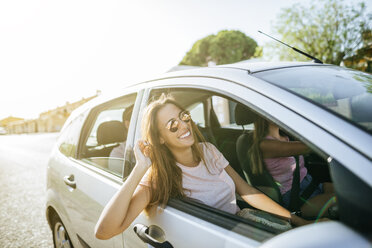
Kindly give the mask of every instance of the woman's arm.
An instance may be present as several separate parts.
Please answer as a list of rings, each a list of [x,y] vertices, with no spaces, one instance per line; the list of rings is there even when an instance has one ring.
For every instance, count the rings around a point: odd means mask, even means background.
[[[229,164],[225,169],[226,171],[233,180],[235,184],[236,188],[236,192],[249,204],[254,207],[289,219],[294,225],[298,226],[307,224],[311,223],[295,215],[291,215],[291,213],[287,210],[258,190],[254,188],[247,184],[233,168]]]
[[[132,172],[116,194],[110,200],[103,210],[95,227],[95,234],[98,239],[108,239],[124,231],[140,213],[149,203],[150,199],[150,192],[149,187],[139,185],[142,178],[151,165],[151,160],[142,153],[144,150],[145,146],[143,142],[139,140],[134,149],[135,155],[137,163]]]
[[[150,199],[149,187],[138,185],[146,171],[136,166],[130,175],[117,193],[110,200],[103,210],[95,228],[95,234],[98,239],[108,239],[124,231],[148,204]]]
[[[286,157],[299,155],[308,153],[311,151],[306,145],[299,141],[288,141],[270,140],[264,139],[266,140],[261,141],[260,146],[263,156],[263,158],[267,158]]]

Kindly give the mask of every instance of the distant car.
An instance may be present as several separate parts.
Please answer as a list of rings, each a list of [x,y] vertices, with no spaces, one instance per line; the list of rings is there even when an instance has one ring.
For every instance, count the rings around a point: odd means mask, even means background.
[[[229,65],[170,72],[151,80],[130,86],[110,96],[101,96],[89,102],[73,112],[65,124],[49,161],[47,172],[47,191],[46,216],[52,230],[55,247],[145,247],[149,244],[156,247],[165,247],[162,243],[166,241],[174,247],[371,247],[372,221],[372,75],[332,65],[309,63],[238,63]],[[326,177],[333,182],[337,197],[337,206],[334,220],[300,227],[284,232],[275,226],[245,219],[194,201],[171,199],[164,211],[150,218],[141,213],[126,231],[109,240],[103,241],[95,238],[94,227],[103,208],[129,175],[134,164],[133,146],[140,137],[140,126],[143,110],[150,100],[165,92],[172,94],[181,105],[191,112],[191,116],[207,140],[216,145],[237,172],[247,181],[255,181],[238,158],[237,151],[237,139],[254,128],[250,123],[236,123],[236,118],[240,116],[235,110],[239,104],[277,124],[289,137],[302,141],[313,150],[306,159],[309,170],[316,166],[319,177]],[[129,129],[125,130],[122,123],[123,110],[134,105]],[[111,150],[125,143],[124,157],[110,157]],[[265,214],[274,221],[276,216]],[[239,200],[238,205],[246,207]]]

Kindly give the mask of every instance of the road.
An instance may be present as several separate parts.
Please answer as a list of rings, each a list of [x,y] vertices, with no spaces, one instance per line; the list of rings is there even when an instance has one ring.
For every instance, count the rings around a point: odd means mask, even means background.
[[[45,213],[46,168],[49,155],[54,145],[58,135],[57,133],[41,134],[5,135],[0,136],[0,247],[4,248],[17,247],[33,247],[37,248],[42,247],[53,247],[52,234],[46,220]]]

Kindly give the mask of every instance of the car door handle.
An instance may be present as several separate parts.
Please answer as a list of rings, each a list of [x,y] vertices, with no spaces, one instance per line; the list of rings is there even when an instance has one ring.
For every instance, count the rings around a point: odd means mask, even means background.
[[[160,242],[154,238],[149,234],[149,227],[145,225],[141,224],[136,224],[133,229],[134,231],[140,239],[144,242],[149,244],[154,247],[159,248],[173,248],[173,247],[168,241],[162,242]],[[160,230],[163,232],[161,229]]]
[[[76,187],[76,183],[74,179],[74,175],[72,174],[68,176],[65,176],[63,179],[66,185],[67,185],[75,189]]]

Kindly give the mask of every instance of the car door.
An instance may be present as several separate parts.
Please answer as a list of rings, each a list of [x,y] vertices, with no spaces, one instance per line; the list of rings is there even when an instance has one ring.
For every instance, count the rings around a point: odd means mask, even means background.
[[[126,135],[122,120],[122,116],[127,108],[131,108],[138,98],[136,93],[131,93],[105,103],[99,105],[92,109],[82,130],[76,158],[69,159],[68,163],[63,172],[65,187],[63,195],[66,211],[69,215],[71,225],[74,229],[80,244],[83,247],[123,247],[122,236],[118,235],[109,240],[98,240],[94,234],[94,228],[101,213],[103,208],[119,188],[123,182],[124,166],[125,157],[111,157],[112,150],[121,146],[124,142],[123,135]]]

